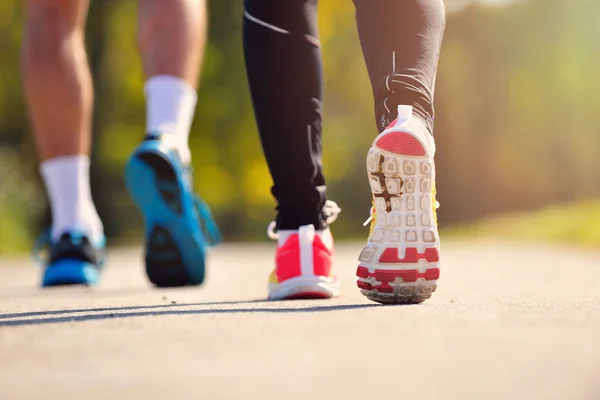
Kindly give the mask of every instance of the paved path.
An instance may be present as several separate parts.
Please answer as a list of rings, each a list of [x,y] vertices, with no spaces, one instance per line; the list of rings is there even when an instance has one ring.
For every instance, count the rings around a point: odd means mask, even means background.
[[[271,303],[262,301],[272,257],[271,247],[256,245],[224,245],[212,252],[209,282],[202,288],[156,290],[147,285],[140,266],[140,250],[113,250],[102,285],[96,289],[77,288],[41,290],[34,287],[40,271],[26,260],[0,260],[0,400],[41,399],[250,399],[321,399],[544,400],[600,400],[600,255],[564,248],[481,243],[474,246],[444,241],[442,275],[438,291],[429,302],[416,306],[383,306],[371,304],[356,291],[353,274],[361,244],[339,244],[338,267],[345,290],[343,297],[332,301],[304,301]]]

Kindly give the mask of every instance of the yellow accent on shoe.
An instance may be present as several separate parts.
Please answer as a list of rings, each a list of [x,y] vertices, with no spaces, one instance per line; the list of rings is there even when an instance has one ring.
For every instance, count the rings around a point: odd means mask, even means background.
[[[279,281],[276,274],[276,273],[275,269],[271,274],[269,278],[269,284],[279,284]]]
[[[437,219],[437,209],[439,206],[436,200],[436,193],[437,195],[435,182],[436,181],[432,182],[432,193],[431,191],[432,197],[432,213],[434,222],[437,227],[438,222]]]
[[[373,199],[372,203],[371,216],[371,220],[369,233],[369,237],[371,237],[373,232],[376,225],[376,220],[377,216],[374,199]]]

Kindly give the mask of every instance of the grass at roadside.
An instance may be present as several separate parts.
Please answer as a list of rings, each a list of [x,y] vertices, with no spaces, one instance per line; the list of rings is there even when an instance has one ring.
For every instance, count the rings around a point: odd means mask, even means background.
[[[40,187],[35,182],[32,170],[28,170],[23,167],[25,164],[16,151],[7,147],[0,146],[0,254],[21,254],[31,251],[32,245],[35,238],[31,233],[44,206],[44,198]]]
[[[449,228],[442,230],[442,236],[457,238],[465,237],[498,238],[510,240],[544,242],[569,244],[600,249],[600,201],[586,201],[576,203],[556,205],[545,208],[535,212],[516,213],[492,217],[468,225]]]

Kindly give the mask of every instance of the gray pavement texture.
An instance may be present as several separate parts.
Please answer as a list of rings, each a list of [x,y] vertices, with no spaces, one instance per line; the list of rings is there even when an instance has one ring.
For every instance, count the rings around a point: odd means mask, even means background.
[[[410,306],[381,306],[364,299],[355,286],[354,275],[362,243],[338,243],[337,270],[344,286],[343,296],[335,300],[264,302],[267,277],[272,266],[273,246],[265,244],[228,244],[212,249],[208,282],[200,288],[158,290],[149,286],[143,273],[140,249],[113,249],[101,284],[96,288],[73,288],[37,289],[40,270],[27,259],[0,259],[0,400],[41,399],[352,399],[489,400],[502,399],[553,400],[600,400],[600,253],[554,246],[490,242],[442,242],[442,273],[437,293],[425,304]]]

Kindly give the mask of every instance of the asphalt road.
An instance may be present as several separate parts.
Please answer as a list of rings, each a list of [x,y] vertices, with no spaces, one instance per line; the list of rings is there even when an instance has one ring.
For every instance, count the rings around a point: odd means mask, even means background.
[[[79,288],[37,289],[40,270],[27,259],[0,259],[0,400],[79,399],[378,399],[493,400],[497,399],[558,400],[600,400],[600,254],[552,246],[491,243],[442,242],[442,274],[437,292],[426,304],[411,306],[383,306],[371,303],[356,290],[354,275],[362,243],[338,244],[337,267],[345,290],[341,298],[329,301],[265,302],[266,280],[272,264],[271,245],[222,245],[211,253],[209,282],[201,288],[164,290],[152,289],[143,276],[140,249],[113,250],[101,285],[94,289]]]

